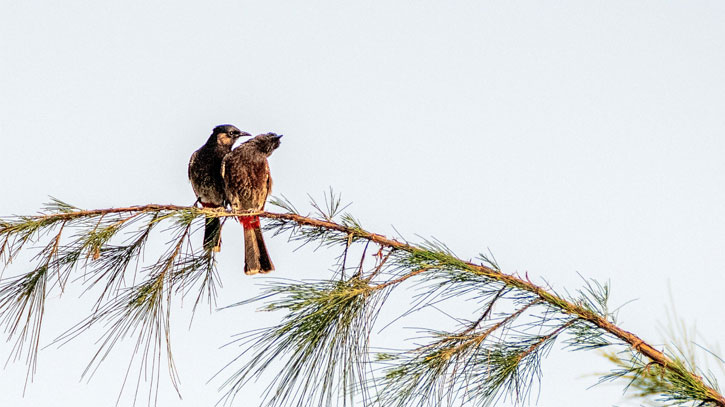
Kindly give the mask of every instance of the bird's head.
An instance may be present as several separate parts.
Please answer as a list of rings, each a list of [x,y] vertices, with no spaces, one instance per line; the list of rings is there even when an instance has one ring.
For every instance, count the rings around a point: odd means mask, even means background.
[[[253,144],[256,149],[267,156],[271,155],[272,152],[277,148],[278,148],[281,142],[280,140],[283,135],[279,135],[269,132],[271,133],[261,134],[256,136],[248,142]]]
[[[218,145],[226,147],[231,148],[235,141],[241,137],[251,137],[251,134],[241,131],[237,127],[227,124],[214,127],[212,135],[210,139],[211,140]]]

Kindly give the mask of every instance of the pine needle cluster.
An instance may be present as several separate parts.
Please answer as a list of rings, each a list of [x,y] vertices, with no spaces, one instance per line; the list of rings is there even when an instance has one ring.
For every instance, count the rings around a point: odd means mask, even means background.
[[[240,391],[264,373],[274,372],[263,402],[271,406],[374,405],[491,405],[503,400],[525,405],[541,374],[541,363],[557,341],[570,350],[587,351],[608,347],[607,357],[616,367],[600,380],[625,379],[640,398],[656,397],[669,405],[725,405],[715,380],[681,355],[660,351],[615,324],[617,311],[609,308],[609,285],[585,280],[584,287],[572,295],[560,295],[548,285],[537,285],[525,277],[503,273],[491,253],[479,255],[475,262],[460,259],[443,243],[432,239],[414,243],[365,231],[360,221],[345,211],[339,196],[330,191],[321,203],[311,201],[312,215],[303,215],[285,197],[271,201],[284,212],[237,213],[218,209],[157,205],[84,211],[54,198],[39,215],[0,218],[0,261],[7,267],[28,245],[40,243],[29,271],[0,280],[0,322],[14,344],[10,359],[26,358],[29,378],[35,370],[45,298],[70,283],[102,288],[90,315],[55,340],[62,344],[98,324],[106,329],[99,347],[85,373],[90,375],[122,339],[135,338],[134,356],[139,364],[137,387],[144,373],[151,372],[148,402],[154,404],[163,364],[178,391],[178,383],[172,354],[170,318],[172,298],[193,294],[196,306],[204,301],[214,305],[219,279],[213,252],[194,246],[192,239],[208,216],[260,216],[267,219],[266,230],[300,246],[312,245],[340,250],[334,273],[328,280],[312,281],[273,280],[257,297],[232,305],[262,304],[260,310],[281,313],[279,324],[238,335],[233,343],[243,349],[218,375],[225,376],[222,403],[233,404]],[[381,351],[370,346],[381,310],[404,317],[439,303],[471,298],[473,318],[456,316],[457,327],[450,330],[427,328],[407,348]],[[168,236],[167,250],[149,263],[140,258],[152,233]],[[389,296],[416,291],[408,312],[385,308]]]

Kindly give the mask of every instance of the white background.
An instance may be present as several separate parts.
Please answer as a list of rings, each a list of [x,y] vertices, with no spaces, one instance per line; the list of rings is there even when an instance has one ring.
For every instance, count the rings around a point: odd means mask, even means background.
[[[702,334],[697,342],[716,350],[723,333],[721,297],[725,259],[725,138],[725,4],[714,1],[508,1],[242,2],[116,1],[0,1],[0,215],[35,213],[50,194],[86,209],[149,203],[190,204],[195,200],[185,174],[189,155],[205,141],[214,125],[228,122],[255,134],[272,130],[286,135],[270,162],[276,190],[303,208],[307,193],[317,196],[332,185],[367,229],[380,233],[433,236],[447,243],[460,257],[471,258],[490,248],[507,273],[527,273],[534,281],[573,291],[582,285],[579,274],[613,284],[612,306],[632,301],[620,311],[621,325],[657,345],[665,341],[658,327],[667,321],[667,309],[673,301],[678,315]],[[114,405],[128,361],[132,339],[124,342],[89,382],[79,380],[101,331],[94,331],[63,347],[41,350],[37,374],[23,397],[24,363],[9,363],[0,376],[0,404],[10,406]],[[173,343],[183,399],[179,400],[162,372],[159,406],[214,405],[221,380],[208,381],[238,350],[220,347],[235,333],[275,322],[273,316],[253,312],[254,307],[198,313],[189,329],[190,303],[173,308]],[[588,389],[609,367],[598,354],[553,352],[543,365],[543,383],[532,405],[623,405],[622,386],[604,385]],[[242,275],[240,229],[228,222],[218,266],[224,284],[218,305],[227,305],[258,294],[260,280]],[[300,250],[278,237],[267,241],[277,267],[276,278],[325,278],[334,253]],[[59,298],[57,291],[48,300],[41,346],[88,314],[91,298],[78,300],[79,286]],[[239,396],[237,405],[257,405],[264,379]],[[433,327],[449,323],[445,316],[432,313],[426,317]],[[27,264],[14,263],[5,276],[27,271]],[[158,242],[147,249],[148,259],[163,249]],[[406,309],[402,305],[385,308],[390,317]],[[6,358],[13,344],[2,342],[0,354]],[[119,405],[131,405],[128,391]]]

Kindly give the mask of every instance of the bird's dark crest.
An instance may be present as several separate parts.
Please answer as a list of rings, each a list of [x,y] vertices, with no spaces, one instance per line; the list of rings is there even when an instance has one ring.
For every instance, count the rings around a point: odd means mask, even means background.
[[[269,132],[271,133],[261,134],[248,141],[253,143],[256,149],[261,152],[268,156],[276,149],[280,146],[281,142],[280,139],[284,135],[278,135],[275,133]]]
[[[239,129],[235,126],[230,124],[222,124],[222,125],[215,126],[213,130],[213,134],[224,133],[230,133],[230,132],[235,130],[239,133]]]

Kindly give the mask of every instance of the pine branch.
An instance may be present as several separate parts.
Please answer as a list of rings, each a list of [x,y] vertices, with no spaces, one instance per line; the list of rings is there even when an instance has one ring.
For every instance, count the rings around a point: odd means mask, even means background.
[[[523,277],[502,272],[491,257],[481,255],[481,263],[461,260],[440,242],[408,243],[366,231],[355,218],[344,212],[339,198],[331,192],[323,205],[313,205],[319,218],[301,215],[288,200],[273,201],[288,213],[231,211],[171,205],[149,205],[91,210],[82,210],[56,200],[39,215],[0,219],[0,259],[6,267],[28,243],[37,240],[55,227],[59,231],[39,253],[39,267],[22,276],[3,280],[0,286],[0,320],[11,337],[16,336],[16,358],[27,338],[32,338],[28,356],[34,369],[44,300],[52,280],[63,291],[73,267],[84,266],[92,284],[106,283],[93,315],[59,340],[68,340],[97,321],[110,318],[116,321],[95,358],[103,359],[117,341],[129,332],[137,332],[144,360],[149,360],[149,348],[157,355],[164,344],[172,380],[175,376],[170,350],[168,319],[170,294],[177,291],[188,292],[189,286],[201,285],[195,306],[203,294],[213,303],[215,273],[213,254],[191,249],[189,238],[192,221],[206,217],[260,216],[269,219],[266,228],[276,234],[289,232],[291,241],[343,247],[340,281],[275,286],[257,299],[283,296],[267,308],[288,310],[284,324],[256,334],[251,346],[276,342],[278,347],[259,348],[252,361],[229,380],[231,397],[251,377],[257,377],[277,356],[294,355],[277,390],[271,394],[271,404],[279,404],[302,394],[329,401],[336,388],[347,398],[346,391],[364,381],[369,330],[387,294],[413,277],[433,286],[420,300],[420,305],[440,295],[444,298],[473,293],[484,302],[482,316],[458,333],[435,332],[436,342],[415,349],[408,361],[388,371],[389,378],[415,377],[416,369],[425,367],[429,385],[445,386],[444,376],[465,370],[479,390],[475,395],[490,398],[504,387],[519,395],[538,369],[539,357],[563,331],[571,334],[570,345],[576,349],[588,349],[611,344],[610,337],[628,346],[632,356],[624,369],[608,378],[625,376],[644,377],[655,369],[664,380],[651,384],[652,391],[666,394],[671,401],[698,401],[725,407],[725,398],[683,361],[659,351],[634,334],[617,326],[607,306],[608,287],[590,284],[575,298],[566,298]],[[155,225],[171,219],[182,233],[170,251],[153,265],[141,270],[147,278],[139,285],[123,289],[123,280],[133,259],[137,259]],[[356,243],[379,245],[376,265],[370,273],[363,273],[363,256],[355,274],[344,279],[348,248]],[[524,336],[494,345],[487,341],[491,334],[519,321],[530,307],[541,308],[542,313],[528,315],[533,321],[519,323],[515,330]],[[487,326],[480,326],[491,317],[493,304],[506,300],[518,305],[518,310]],[[135,222],[143,226],[121,245],[110,243]],[[70,244],[62,244],[62,234],[66,228],[78,230]],[[533,327],[552,327],[549,334],[533,335],[526,330]],[[409,400],[417,387],[408,387],[397,400]],[[399,357],[382,354],[380,358],[395,362]],[[291,393],[296,382],[303,392]],[[300,371],[310,373],[303,381]],[[341,301],[328,304],[331,297]]]

